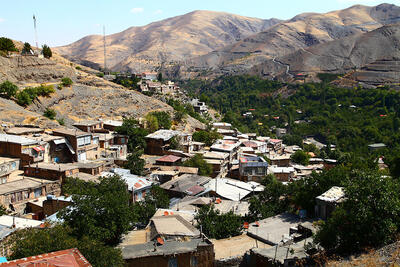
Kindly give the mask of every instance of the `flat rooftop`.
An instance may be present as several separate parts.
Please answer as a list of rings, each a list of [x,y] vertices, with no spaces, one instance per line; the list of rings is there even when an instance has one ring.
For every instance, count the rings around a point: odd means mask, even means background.
[[[4,134],[0,134],[0,142],[5,142],[18,144],[23,145],[33,145],[38,144],[38,141],[24,137],[16,135]]]
[[[48,170],[57,171],[66,171],[76,169],[80,168],[79,167],[77,164],[67,163],[60,163],[62,164],[54,163],[50,163],[41,162],[34,164],[30,165],[30,166],[30,168],[35,168]],[[29,167],[27,164],[24,168]]]
[[[45,132],[44,131],[44,129],[39,128],[25,127],[12,127],[14,128],[7,129],[6,132],[8,134],[20,135],[24,134],[39,133]]]
[[[70,136],[83,136],[92,135],[89,133],[87,133],[77,129],[61,128],[60,128],[53,130],[54,135],[55,134],[58,134]]]
[[[245,234],[242,235],[225,239],[215,240],[210,240],[214,245],[215,259],[219,260],[228,258],[235,257],[243,256],[245,253],[253,248],[270,248],[271,246],[267,244],[261,242]]]
[[[8,194],[10,193],[17,192],[28,189],[41,187],[42,186],[47,183],[52,183],[53,181],[44,180],[40,179],[29,178],[26,178],[18,180],[2,184],[0,184],[0,195]]]
[[[293,214],[287,213],[283,213],[281,214],[267,218],[263,220],[259,221],[259,227],[254,223],[250,224],[247,234],[250,236],[270,245],[275,245],[282,241],[283,237],[289,237],[289,232],[291,227],[295,227],[299,224],[306,221],[297,216]]]
[[[157,245],[156,250],[154,250],[154,242],[148,242],[143,244],[131,245],[126,246],[122,248],[122,256],[124,260],[156,256],[173,255],[193,252],[197,251],[197,247],[200,245],[211,245],[206,241],[204,241],[200,238],[196,238],[185,242],[177,241],[165,241],[163,245]]]

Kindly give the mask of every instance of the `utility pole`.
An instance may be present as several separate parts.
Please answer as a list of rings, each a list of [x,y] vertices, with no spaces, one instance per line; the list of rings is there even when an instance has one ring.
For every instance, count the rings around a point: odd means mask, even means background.
[[[35,35],[35,42],[37,49],[39,49],[38,42],[37,28],[36,19],[35,15],[33,14],[34,27]]]
[[[103,25],[103,38],[104,54],[104,73],[107,74],[106,71],[107,73],[106,57],[106,42],[105,29],[105,25]]]

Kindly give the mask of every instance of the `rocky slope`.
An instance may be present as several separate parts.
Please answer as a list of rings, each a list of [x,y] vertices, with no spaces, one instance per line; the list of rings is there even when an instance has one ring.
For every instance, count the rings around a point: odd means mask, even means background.
[[[115,70],[145,71],[159,67],[161,63],[167,64],[172,61],[184,61],[188,58],[205,54],[233,43],[250,35],[267,29],[280,21],[275,19],[267,20],[245,17],[222,12],[202,11],[195,11],[187,14],[152,23],[142,27],[132,27],[122,32],[106,36],[108,66]],[[103,37],[98,35],[91,35],[83,38],[69,45],[55,48],[60,54],[73,61],[96,67],[103,66]]]
[[[137,92],[128,90],[119,85],[107,81],[93,74],[97,72],[81,66],[82,70],[77,70],[75,64],[55,54],[51,59],[43,59],[31,56],[20,56],[16,54],[10,58],[0,57],[0,82],[8,80],[18,85],[21,89],[27,86],[36,86],[42,83],[58,85],[63,77],[69,77],[75,82],[72,86],[59,89],[48,97],[41,97],[25,109],[11,100],[0,99],[0,124],[32,124],[50,128],[56,126],[57,122],[46,119],[42,115],[46,107],[56,110],[58,119],[63,118],[67,126],[71,126],[75,121],[89,119],[120,119],[125,116],[143,117],[146,113],[154,110],[173,112],[172,107],[154,98],[148,97]],[[195,120],[194,125],[199,122]]]
[[[288,21],[280,23],[263,32],[247,37],[236,43],[192,60],[190,67],[199,71],[211,70],[220,74],[226,73],[245,72],[252,68],[253,66],[263,64],[268,60],[285,56],[297,51],[303,51],[309,47],[360,34],[374,30],[388,24],[394,23],[400,20],[400,7],[394,5],[382,4],[377,6],[372,7],[357,5],[346,9],[323,14],[311,13],[306,13],[297,16]],[[374,49],[380,48],[375,44]],[[283,69],[287,68],[283,65]]]
[[[299,73],[311,75],[322,72],[345,73],[355,69],[358,71],[353,71],[344,78],[359,82],[374,85],[398,82],[400,71],[399,65],[400,57],[400,23],[387,25],[367,33],[358,34],[330,42],[313,46],[309,48],[299,50],[294,53],[269,61],[257,66],[252,70],[254,74],[259,74],[270,77],[286,75],[287,69],[291,75]]]

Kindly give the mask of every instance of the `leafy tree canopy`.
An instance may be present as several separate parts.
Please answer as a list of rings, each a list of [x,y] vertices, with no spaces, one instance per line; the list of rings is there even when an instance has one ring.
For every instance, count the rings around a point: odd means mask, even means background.
[[[198,174],[202,176],[209,176],[212,174],[213,170],[212,171],[212,166],[206,162],[201,154],[196,154],[196,155],[189,159],[185,161],[183,165],[187,167],[193,167],[198,168]]]

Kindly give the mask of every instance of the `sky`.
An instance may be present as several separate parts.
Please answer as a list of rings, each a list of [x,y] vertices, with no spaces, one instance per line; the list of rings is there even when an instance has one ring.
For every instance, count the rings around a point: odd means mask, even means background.
[[[262,0],[202,0],[198,1],[186,0],[149,0],[145,1],[131,0],[40,0],[33,1],[29,0],[16,0],[10,1],[0,0],[1,4],[0,15],[0,35],[16,40],[35,44],[35,37],[33,25],[33,13],[37,19],[37,28],[39,45],[47,44],[53,47],[69,44],[85,36],[93,34],[102,34],[104,25],[107,34],[117,33],[133,26],[142,26],[152,22],[187,13],[196,10],[210,10],[227,12],[245,16],[266,19],[272,18],[287,19],[304,12],[315,12],[322,13],[345,8],[358,4],[373,6],[384,2],[381,1],[369,0]],[[400,5],[400,0],[388,0],[384,3]]]

